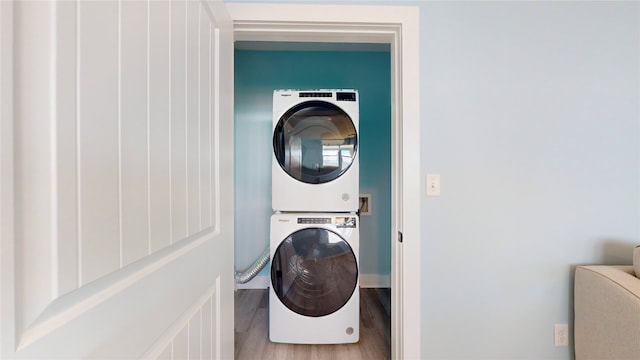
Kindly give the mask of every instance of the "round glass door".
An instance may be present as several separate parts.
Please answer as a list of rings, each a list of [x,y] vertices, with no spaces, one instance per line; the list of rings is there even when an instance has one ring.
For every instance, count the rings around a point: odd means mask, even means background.
[[[315,317],[325,316],[338,310],[347,303],[356,288],[358,272],[356,258],[349,244],[337,234],[329,230],[320,228],[307,228],[293,233],[278,246],[271,261],[271,286],[281,302],[291,310],[301,315]]]
[[[316,184],[329,182],[339,177],[348,170],[355,158],[357,147],[357,136],[355,127],[350,117],[336,105],[322,101],[308,101],[291,108],[281,117],[274,130],[273,143],[275,156],[282,169],[294,178],[305,183]]]

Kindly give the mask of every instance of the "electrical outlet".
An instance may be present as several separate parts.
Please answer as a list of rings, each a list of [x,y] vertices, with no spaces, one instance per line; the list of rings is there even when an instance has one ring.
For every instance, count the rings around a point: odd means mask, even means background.
[[[554,338],[554,342],[555,346],[559,347],[562,346],[568,346],[568,339],[569,335],[568,324],[555,324],[554,327],[554,331],[555,335]]]

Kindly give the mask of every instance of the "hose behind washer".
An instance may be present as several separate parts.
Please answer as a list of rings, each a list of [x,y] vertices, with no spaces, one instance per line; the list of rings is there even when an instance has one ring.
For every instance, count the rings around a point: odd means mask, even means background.
[[[270,248],[266,248],[260,256],[248,269],[243,272],[235,272],[235,279],[236,283],[243,284],[247,283],[255,277],[266,265],[269,261],[270,257]]]

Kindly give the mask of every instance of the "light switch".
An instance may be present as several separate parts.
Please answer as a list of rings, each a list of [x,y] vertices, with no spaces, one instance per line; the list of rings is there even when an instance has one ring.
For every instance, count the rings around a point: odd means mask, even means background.
[[[426,195],[429,196],[440,196],[440,174],[427,174],[426,177]]]

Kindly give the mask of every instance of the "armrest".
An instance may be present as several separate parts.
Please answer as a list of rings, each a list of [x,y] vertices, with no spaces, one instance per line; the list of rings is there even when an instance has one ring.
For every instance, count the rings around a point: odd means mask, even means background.
[[[577,266],[575,274],[574,299],[574,334],[575,354],[577,360],[597,359],[601,360],[610,359],[614,360],[632,359],[636,360],[640,359],[640,280],[635,275],[632,266]]]

